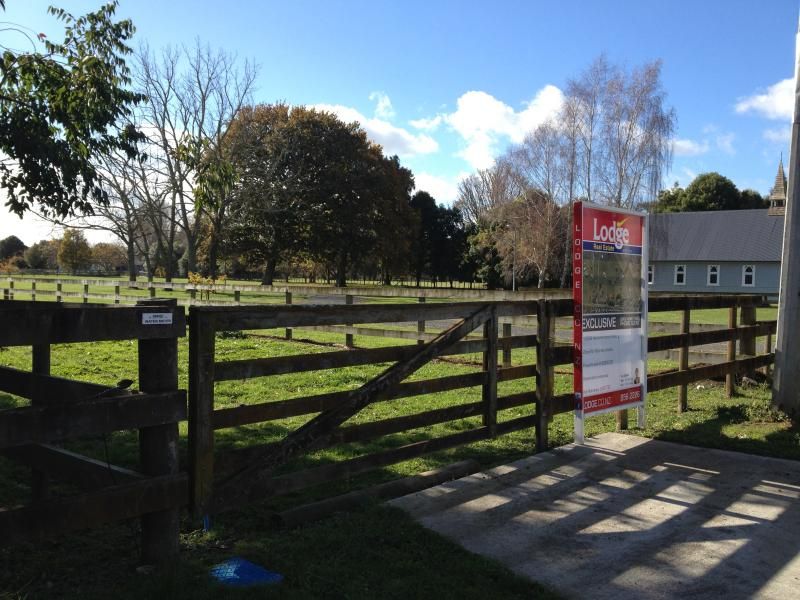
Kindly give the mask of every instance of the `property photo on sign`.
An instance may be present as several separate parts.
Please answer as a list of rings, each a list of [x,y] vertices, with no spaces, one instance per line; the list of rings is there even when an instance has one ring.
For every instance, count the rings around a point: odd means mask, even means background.
[[[575,440],[583,442],[583,419],[589,415],[635,407],[639,408],[639,422],[643,427],[647,348],[646,325],[647,303],[646,271],[647,259],[647,215],[580,202],[574,204],[573,237],[573,287],[574,309],[573,334],[574,348]]]

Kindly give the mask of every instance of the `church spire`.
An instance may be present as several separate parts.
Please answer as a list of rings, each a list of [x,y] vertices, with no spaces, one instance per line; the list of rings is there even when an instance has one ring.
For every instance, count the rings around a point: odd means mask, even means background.
[[[769,196],[770,205],[769,212],[770,215],[784,215],[787,195],[786,190],[787,181],[781,156],[774,185]]]

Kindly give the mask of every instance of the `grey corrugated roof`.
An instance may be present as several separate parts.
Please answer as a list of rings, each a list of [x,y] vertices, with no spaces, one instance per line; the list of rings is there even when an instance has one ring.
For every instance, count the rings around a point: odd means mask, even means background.
[[[780,261],[781,257],[784,217],[768,215],[767,209],[650,214],[650,260],[661,261]]]

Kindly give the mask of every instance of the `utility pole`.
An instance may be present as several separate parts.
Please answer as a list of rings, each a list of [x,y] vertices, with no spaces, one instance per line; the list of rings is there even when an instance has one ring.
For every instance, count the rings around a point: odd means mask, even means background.
[[[779,300],[776,353],[773,386],[773,405],[789,414],[794,419],[800,418],[800,212],[795,205],[800,198],[800,99],[800,22],[796,39],[795,84],[795,101],[789,162],[789,183],[785,210]]]

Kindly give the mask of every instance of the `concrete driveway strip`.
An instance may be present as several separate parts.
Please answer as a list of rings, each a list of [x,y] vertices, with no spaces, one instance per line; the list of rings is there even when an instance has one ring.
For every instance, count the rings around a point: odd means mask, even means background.
[[[688,446],[609,432],[592,439],[584,446],[570,445],[391,501],[427,527],[455,541],[471,551],[498,560],[517,573],[547,585],[570,598],[615,599],[767,598],[785,600],[800,598],[800,462]]]

